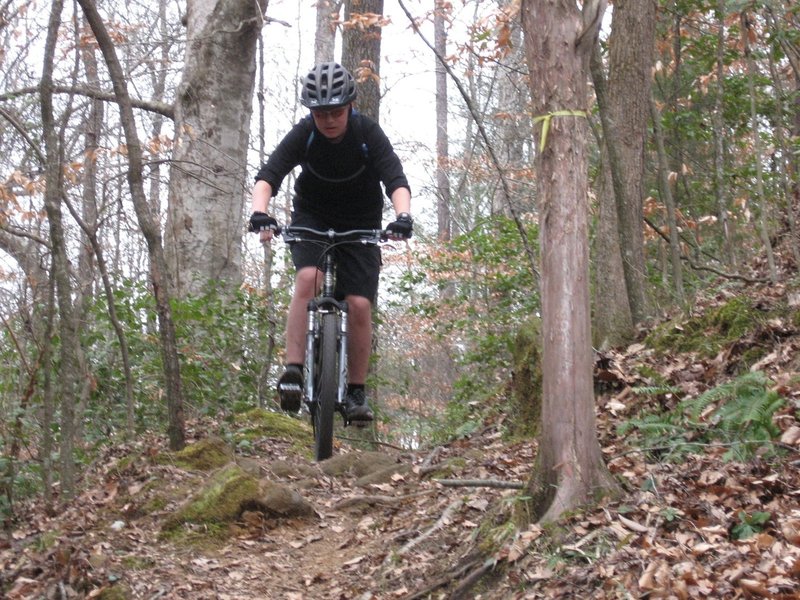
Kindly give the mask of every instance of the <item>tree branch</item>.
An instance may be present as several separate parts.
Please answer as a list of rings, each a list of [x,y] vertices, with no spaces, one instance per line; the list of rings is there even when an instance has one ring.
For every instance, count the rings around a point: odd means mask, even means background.
[[[498,174],[506,204],[514,220],[523,243],[531,271],[536,279],[540,278],[536,265],[536,258],[529,242],[527,232],[512,203],[509,183],[484,126],[481,117],[467,92],[443,56],[438,53],[435,48],[422,33],[414,19],[402,0],[398,0],[399,5],[406,15],[414,30],[420,38],[433,53],[455,84],[471,115],[478,128],[479,132]]]
[[[54,84],[52,88],[54,93],[71,94],[117,103],[117,99],[113,91],[109,92],[90,87],[80,86],[67,86]],[[162,115],[170,119],[174,119],[174,105],[156,101],[152,101],[130,98],[130,102],[133,107]],[[0,102],[10,100],[25,95],[38,93],[39,87],[27,87],[5,93],[0,95]]]
[[[433,481],[447,487],[483,487],[509,489],[525,489],[525,484],[520,482],[486,479],[463,480],[455,479],[433,479]]]

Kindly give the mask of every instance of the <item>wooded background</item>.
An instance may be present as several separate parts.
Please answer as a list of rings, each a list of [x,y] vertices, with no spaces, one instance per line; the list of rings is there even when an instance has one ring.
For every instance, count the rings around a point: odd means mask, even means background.
[[[691,311],[693,299],[709,277],[779,280],[778,255],[800,264],[798,163],[800,159],[800,9],[789,1],[727,2],[626,0],[606,9],[603,2],[497,2],[424,0],[319,2],[316,23],[275,21],[268,0],[191,0],[187,3],[54,2],[46,5],[30,1],[0,3],[0,489],[0,516],[11,516],[16,498],[40,495],[48,504],[75,494],[76,475],[97,446],[144,429],[166,429],[173,449],[186,444],[185,419],[271,406],[291,277],[279,244],[262,249],[244,233],[253,175],[276,139],[303,115],[295,101],[300,76],[317,60],[339,59],[359,79],[359,110],[380,120],[392,98],[392,70],[408,68],[403,61],[427,60],[414,126],[393,124],[393,141],[406,165],[429,164],[413,202],[418,225],[412,245],[387,251],[373,382],[382,418],[372,435],[410,448],[466,432],[477,424],[480,401],[505,389],[517,332],[541,314],[545,373],[541,418],[553,424],[554,396],[567,397],[573,423],[592,428],[591,349],[630,343],[643,322],[675,310]],[[379,41],[386,27],[427,49],[424,55],[389,54]],[[545,428],[559,439],[542,442],[551,466],[577,447],[574,433]],[[589,439],[575,460],[597,471],[581,485],[607,485],[597,447]],[[269,55],[278,37],[297,36],[297,62],[276,67]],[[275,204],[280,222],[289,214],[291,181]],[[435,144],[427,147],[412,135],[436,128]],[[584,492],[566,485],[559,511]]]

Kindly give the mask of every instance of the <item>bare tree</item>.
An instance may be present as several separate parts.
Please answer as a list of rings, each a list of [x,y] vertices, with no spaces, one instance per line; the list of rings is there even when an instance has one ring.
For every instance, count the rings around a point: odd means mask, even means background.
[[[439,58],[446,56],[446,45],[447,39],[446,26],[446,12],[449,8],[449,4],[442,0],[435,0],[434,18],[435,81],[436,97],[436,155],[437,213],[437,230],[439,239],[444,242],[449,241],[451,236],[451,215],[450,210],[451,196],[448,162],[449,164],[448,113],[447,72]]]
[[[127,175],[129,188],[139,224],[147,244],[150,270],[150,278],[154,293],[158,317],[169,419],[168,431],[171,449],[182,449],[185,444],[185,431],[182,387],[174,322],[172,316],[166,264],[159,221],[149,205],[144,189],[142,173],[142,153],[126,81],[112,40],[92,0],[78,0],[106,61],[113,85],[127,144],[129,164]]]
[[[52,4],[44,55],[44,65],[40,89],[40,98],[44,141],[46,184],[44,199],[49,224],[53,277],[56,283],[56,296],[59,310],[60,356],[61,435],[60,462],[61,485],[67,499],[74,493],[74,459],[73,455],[75,427],[74,419],[79,365],[77,354],[78,343],[72,295],[73,291],[69,273],[69,262],[67,254],[61,206],[62,184],[62,151],[53,110],[53,62],[63,6],[62,0],[55,0]]]
[[[597,342],[621,343],[633,337],[633,325],[644,320],[648,313],[645,286],[644,228],[643,207],[645,184],[644,153],[648,130],[655,31],[655,0],[632,0],[615,4],[609,42],[609,65],[607,83],[604,76],[598,46],[594,49],[591,68],[603,129],[604,171],[600,188],[600,215],[597,239],[595,293],[595,337]],[[619,283],[619,272],[623,274],[624,292]]]
[[[533,114],[540,124],[536,165],[541,219],[542,374],[542,423],[537,463],[528,485],[530,517],[552,521],[562,513],[604,493],[614,491],[616,485],[602,460],[595,423],[589,305],[588,232],[588,171],[586,121],[589,57],[605,7],[601,2],[585,2],[583,18],[573,2],[562,0],[547,2],[524,0],[521,7],[526,51],[529,67]]]
[[[170,179],[168,217],[165,235],[168,263],[175,292],[179,297],[203,293],[210,283],[219,282],[225,290],[237,290],[241,280],[241,241],[244,228],[242,208],[247,191],[245,187],[247,164],[246,157],[255,80],[255,61],[258,36],[267,0],[197,0],[189,3],[186,19],[188,40],[183,77],[176,94],[174,151]]]

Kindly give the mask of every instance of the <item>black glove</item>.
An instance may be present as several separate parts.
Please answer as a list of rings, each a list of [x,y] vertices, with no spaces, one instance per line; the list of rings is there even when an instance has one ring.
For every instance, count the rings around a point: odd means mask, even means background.
[[[412,237],[413,229],[413,218],[407,213],[400,213],[396,218],[396,220],[387,226],[387,232],[392,236],[407,239]]]
[[[276,219],[263,212],[257,211],[252,213],[251,218],[250,216],[248,231],[253,232],[259,232],[268,229],[277,229],[278,225]]]

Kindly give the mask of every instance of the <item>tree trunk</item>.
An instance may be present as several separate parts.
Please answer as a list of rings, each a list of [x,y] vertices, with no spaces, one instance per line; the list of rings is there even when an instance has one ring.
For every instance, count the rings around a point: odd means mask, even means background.
[[[350,71],[356,79],[358,98],[356,103],[360,112],[379,122],[380,106],[380,76],[382,20],[384,0],[345,0],[344,20],[345,26],[343,34],[342,65]]]
[[[728,217],[729,212],[725,186],[724,167],[724,116],[723,111],[724,83],[725,30],[724,17],[726,0],[718,0],[716,11],[717,35],[717,58],[715,68],[716,76],[715,83],[715,105],[712,117],[714,148],[714,188],[716,200],[718,217],[722,232],[725,252],[727,262],[730,267],[736,267],[737,260],[731,228],[731,223]]]
[[[159,325],[159,330],[169,417],[168,432],[171,450],[181,450],[185,444],[185,431],[182,388],[175,330],[170,304],[166,265],[157,215],[152,212],[145,195],[142,173],[142,152],[137,132],[135,120],[125,78],[112,41],[92,0],[78,0],[103,54],[109,71],[117,102],[120,108],[120,117],[125,136],[129,158],[127,178],[138,222],[147,243],[151,282],[153,286]]]
[[[677,221],[677,211],[669,181],[669,166],[665,148],[661,123],[661,115],[656,104],[654,98],[651,102],[651,112],[658,163],[658,179],[660,196],[665,207],[665,219],[669,237],[670,260],[673,284],[675,288],[677,298],[682,307],[686,307],[686,296],[683,283],[680,242]]]
[[[74,492],[74,463],[73,456],[75,427],[74,416],[79,368],[77,353],[78,338],[75,324],[72,291],[61,207],[62,187],[62,151],[53,112],[53,60],[63,4],[62,0],[53,0],[44,54],[44,66],[40,90],[40,96],[46,161],[45,166],[46,187],[44,199],[50,230],[50,246],[52,254],[52,275],[56,283],[56,295],[59,313],[60,353],[60,385],[61,407],[60,432],[61,436],[60,461],[61,489],[65,498],[70,498]]]
[[[437,165],[436,169],[437,197],[437,227],[438,239],[443,242],[451,240],[451,216],[450,212],[451,192],[448,173],[449,169],[448,107],[447,76],[446,70],[440,59],[435,57],[435,101],[436,123],[436,151]],[[449,10],[450,5],[442,0],[435,0],[434,15],[434,48],[438,57],[446,58],[446,49],[447,35],[445,27],[445,12]]]
[[[751,27],[750,17],[747,12],[743,12],[741,16],[747,77],[750,100],[750,111],[753,157],[756,173],[756,184],[755,203],[748,199],[748,205],[755,206],[758,217],[757,224],[758,229],[766,255],[770,279],[773,284],[777,282],[777,272],[767,223],[768,203],[764,189],[762,159],[761,155],[760,130],[756,105],[756,90],[755,86],[756,66],[753,59],[749,41],[749,27]]]
[[[528,486],[532,500],[528,503],[531,517],[547,521],[616,487],[603,462],[596,434],[589,307],[587,176],[588,167],[585,112],[588,104],[588,61],[605,5],[585,2],[586,19],[569,0],[544,1],[524,0],[522,4],[526,53],[530,70],[530,84],[534,115],[542,117],[547,126],[536,128],[538,137],[536,165],[541,211],[541,282],[543,358],[542,430],[537,464]]]
[[[655,33],[655,2],[651,0],[624,0],[614,3],[611,35],[609,41],[609,71],[606,90],[600,80],[602,71],[599,60],[595,59],[592,67],[603,128],[603,136],[613,185],[614,197],[603,194],[600,201],[616,208],[619,243],[627,297],[633,324],[642,322],[648,314],[645,286],[644,229],[643,212],[644,186],[644,151],[648,130],[650,94]],[[596,254],[598,260],[619,260],[614,255]],[[595,307],[606,306],[606,298],[596,297]],[[634,331],[618,332],[620,339],[629,339]],[[609,290],[613,299],[614,291],[600,286],[599,291]],[[594,322],[601,322],[605,319],[599,314]]]
[[[315,47],[314,55],[316,64],[333,61],[335,56],[335,50],[336,28],[335,24],[342,6],[342,0],[321,0],[317,1],[316,22]]]
[[[178,297],[201,294],[213,283],[219,283],[223,291],[235,292],[241,281],[241,245],[244,226],[242,206],[247,178],[247,149],[255,76],[255,51],[266,0],[196,0],[188,3],[187,26],[188,42],[182,81],[176,94],[173,164],[170,174],[169,199],[166,239],[167,258],[174,290]]]

